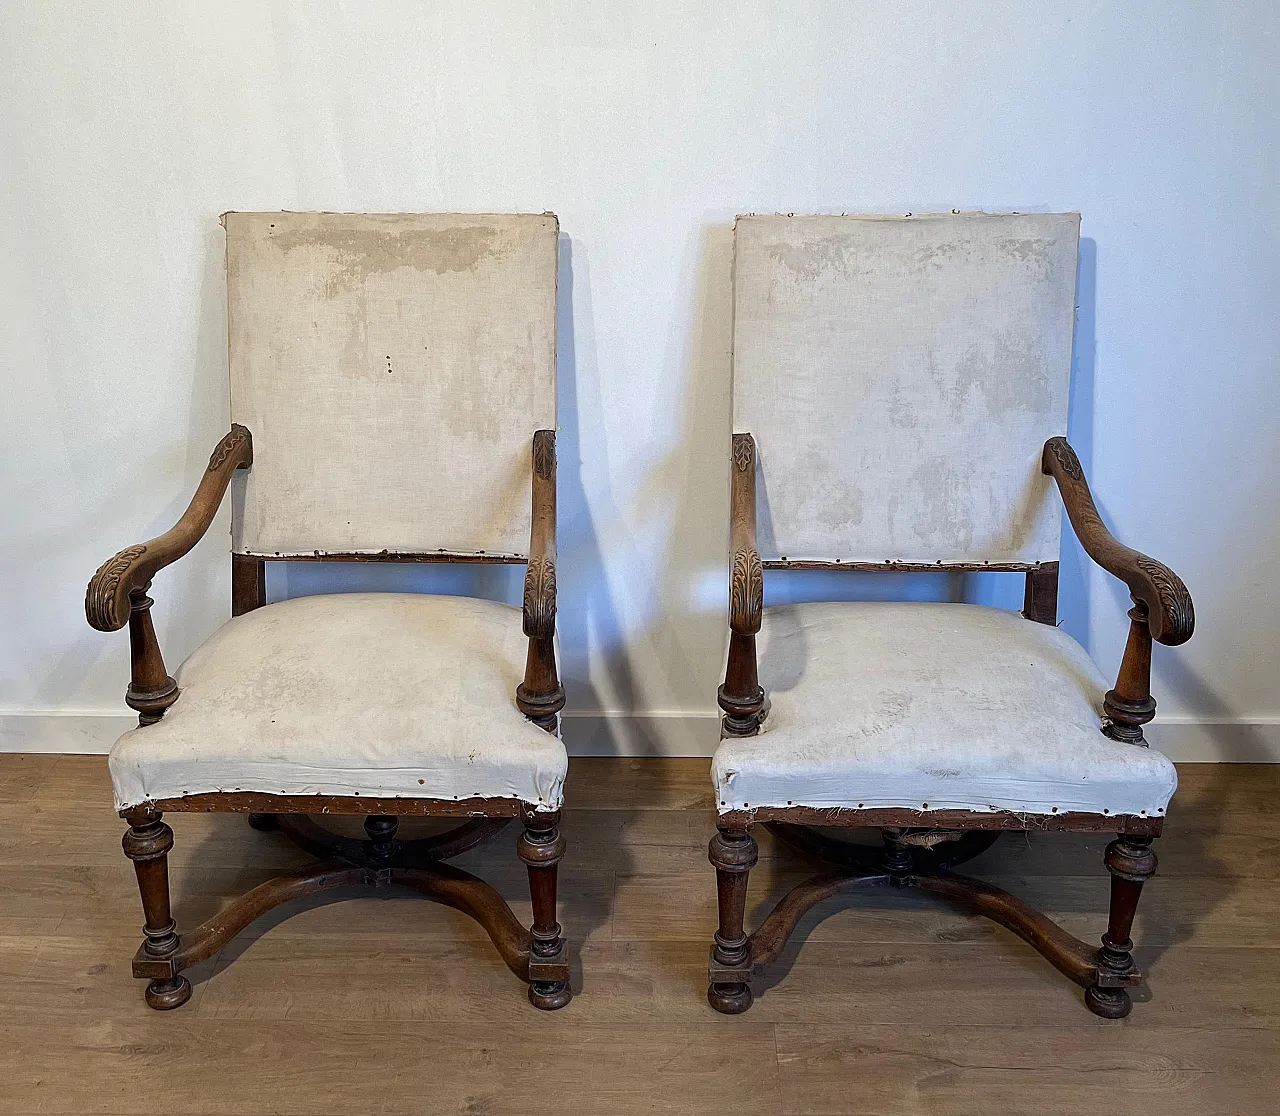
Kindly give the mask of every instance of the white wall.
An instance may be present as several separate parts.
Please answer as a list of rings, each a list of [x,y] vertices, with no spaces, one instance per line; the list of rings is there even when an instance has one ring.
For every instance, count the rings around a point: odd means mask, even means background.
[[[1273,2],[1076,5],[1035,2],[617,3],[280,2],[6,3],[0,58],[0,350],[5,361],[0,709],[11,746],[58,746],[58,732],[27,712],[120,713],[128,640],[90,631],[81,611],[84,584],[102,559],[172,524],[227,422],[220,211],[266,209],[556,211],[565,232],[561,352],[561,633],[573,708],[708,717],[657,722],[668,748],[708,748],[723,645],[730,227],[737,211],[1081,210],[1083,246],[1072,435],[1116,533],[1175,566],[1193,590],[1201,626],[1188,648],[1157,651],[1157,698],[1174,721],[1230,723],[1198,732],[1203,746],[1260,756],[1275,739],[1280,532],[1278,339],[1280,22]],[[172,667],[228,614],[226,518],[190,556],[156,580],[157,624]],[[1066,551],[1062,613],[1107,674],[1115,670],[1124,638],[1124,591]],[[842,578],[824,591],[950,593],[959,587]],[[273,572],[274,595],[330,587],[334,573],[298,568]],[[514,596],[517,573],[448,574],[462,588]],[[978,599],[1017,604],[1021,587],[989,580],[963,590]],[[436,585],[441,574],[359,570],[376,584]],[[824,589],[796,577],[770,584],[775,600]],[[611,743],[597,725],[588,748]]]

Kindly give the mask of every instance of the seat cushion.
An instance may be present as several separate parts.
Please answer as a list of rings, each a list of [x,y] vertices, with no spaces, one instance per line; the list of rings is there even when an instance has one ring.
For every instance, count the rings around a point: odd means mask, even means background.
[[[766,609],[758,645],[760,679],[770,705],[759,736],[722,741],[712,764],[719,811],[790,805],[829,808],[1001,811],[1035,814],[1079,812],[1153,816],[1163,814],[1178,782],[1172,763],[1157,751],[1112,740],[1100,732],[1105,682],[1082,647],[1059,629],[1028,621],[1016,613],[968,605],[893,603],[820,603]]]
[[[228,622],[186,660],[176,674],[181,696],[159,723],[125,733],[110,753],[110,767],[118,809],[147,801],[209,792],[250,791],[276,794],[432,798],[514,798],[544,809],[559,808],[568,761],[562,741],[527,721],[515,705],[515,691],[523,676],[527,645],[518,608],[486,600],[416,594],[364,593],[304,597],[262,607]]]

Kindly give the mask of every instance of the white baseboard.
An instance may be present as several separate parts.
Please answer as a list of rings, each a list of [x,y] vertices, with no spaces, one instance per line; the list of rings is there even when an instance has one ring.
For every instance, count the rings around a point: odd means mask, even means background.
[[[622,712],[573,712],[563,716],[563,736],[570,756],[711,757],[718,741],[718,716],[715,712],[634,714]],[[1280,717],[1209,721],[1180,716],[1162,717],[1146,731],[1152,744],[1176,762],[1219,762],[1280,763]],[[0,752],[105,754],[122,733],[137,724],[135,715],[124,712],[102,711],[10,711],[0,714]]]
[[[1145,734],[1152,745],[1176,762],[1280,763],[1280,717],[1230,720],[1201,720],[1183,716],[1158,717],[1156,722],[1146,728]]]
[[[0,752],[83,754],[106,754],[119,736],[137,724],[137,716],[127,710],[121,711],[8,711],[0,714]]]

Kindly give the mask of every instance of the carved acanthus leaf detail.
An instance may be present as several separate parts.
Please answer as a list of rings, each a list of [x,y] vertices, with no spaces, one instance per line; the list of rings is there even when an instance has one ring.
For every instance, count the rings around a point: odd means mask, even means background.
[[[1152,633],[1160,642],[1169,645],[1176,645],[1186,642],[1192,635],[1194,628],[1194,609],[1192,599],[1184,583],[1167,566],[1145,555],[1137,554],[1136,564],[1152,583],[1161,607],[1160,627]]]
[[[539,430],[534,433],[532,452],[534,473],[542,479],[550,479],[553,474],[555,459],[555,430]]]
[[[1046,449],[1051,453],[1064,474],[1076,482],[1085,482],[1085,476],[1079,460],[1075,452],[1065,438],[1055,437],[1046,442]]]
[[[735,468],[740,472],[749,472],[754,468],[755,458],[755,451],[754,440],[750,434],[734,434],[733,439],[733,455]]]
[[[525,635],[531,638],[549,639],[554,636],[556,611],[556,575],[554,562],[549,559],[533,557],[529,560],[524,584],[523,605],[523,628]]]
[[[231,455],[240,451],[242,447],[247,445],[251,447],[251,435],[248,429],[238,424],[233,424],[231,431],[221,440],[211,455],[207,471],[213,471],[221,467]]]
[[[135,561],[147,551],[145,545],[134,545],[123,550],[104,563],[97,571],[88,586],[85,603],[87,620],[92,627],[101,631],[114,631],[124,626],[128,621],[130,609],[126,607],[121,611],[117,612],[117,596],[120,582]]]
[[[763,571],[760,557],[756,549],[735,551],[732,558],[730,592],[730,627],[735,631],[746,634],[756,633],[760,628],[763,604]]]

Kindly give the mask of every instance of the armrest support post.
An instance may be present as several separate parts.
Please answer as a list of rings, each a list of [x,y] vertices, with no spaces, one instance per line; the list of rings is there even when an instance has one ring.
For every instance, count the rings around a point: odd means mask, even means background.
[[[178,697],[177,683],[168,673],[159,647],[150,613],[153,602],[144,590],[131,596],[131,611],[129,621],[131,660],[131,682],[126,692],[125,701],[128,706],[138,712],[140,727],[159,721],[167,709]]]
[[[731,568],[729,622],[731,631],[728,662],[724,683],[719,687],[717,701],[724,714],[722,729],[726,736],[750,736],[758,733],[761,713],[764,707],[764,695],[758,681],[755,637],[761,627],[763,604],[763,571],[756,541],[756,509],[755,490],[756,448],[751,434],[733,434],[731,486]]]
[[[157,722],[178,697],[178,686],[165,667],[149,612],[154,601],[147,595],[154,573],[185,555],[205,534],[216,513],[235,470],[251,466],[253,455],[251,433],[243,426],[233,425],[231,431],[220,441],[186,511],[174,527],[153,540],[124,549],[101,566],[88,584],[85,603],[87,620],[94,629],[111,632],[129,624],[132,670],[125,701],[138,712],[141,726]]]
[[[557,603],[556,568],[556,459],[554,430],[535,431],[532,446],[532,511],[530,549],[523,594],[523,630],[529,640],[524,681],[516,688],[516,705],[526,717],[548,732],[555,732],[559,713],[565,703],[565,693],[559,681],[554,646],[555,622]]]
[[[1150,692],[1152,641],[1145,604],[1136,599],[1130,611],[1131,626],[1115,687],[1104,695],[1105,734],[1119,741],[1145,746],[1143,726],[1154,718],[1156,703]]]

